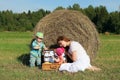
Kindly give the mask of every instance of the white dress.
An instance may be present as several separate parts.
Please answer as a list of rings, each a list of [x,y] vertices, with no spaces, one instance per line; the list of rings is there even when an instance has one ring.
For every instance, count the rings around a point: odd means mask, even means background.
[[[77,55],[77,60],[75,62],[71,63],[64,63],[60,66],[59,71],[64,71],[65,70],[69,72],[73,72],[84,71],[86,68],[91,67],[90,60],[90,59],[85,50],[82,46],[82,45],[75,41],[71,41],[71,43],[68,51],[70,55],[71,54],[72,54],[73,51],[76,51]]]

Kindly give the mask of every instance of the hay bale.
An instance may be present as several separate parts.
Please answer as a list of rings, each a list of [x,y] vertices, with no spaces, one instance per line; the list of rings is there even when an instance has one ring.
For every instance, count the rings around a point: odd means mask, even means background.
[[[95,56],[96,52],[97,53],[99,41],[98,36],[98,32],[97,32],[94,24],[90,21],[88,17],[87,17],[81,13],[77,11],[69,10],[58,10],[48,15],[39,21],[36,26],[34,30],[34,34],[35,33],[38,31],[39,31],[43,32],[45,36],[44,39],[46,45],[49,46],[50,46],[56,43],[56,40],[58,36],[64,35],[72,39],[73,40],[80,42],[86,50],[88,54],[89,56],[90,54],[90,58],[96,57]]]

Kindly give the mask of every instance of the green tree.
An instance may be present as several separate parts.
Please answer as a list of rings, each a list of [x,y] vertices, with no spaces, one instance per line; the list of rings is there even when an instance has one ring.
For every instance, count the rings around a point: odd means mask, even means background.
[[[102,6],[97,7],[95,9],[96,15],[93,20],[93,21],[97,26],[97,28],[98,32],[103,33],[104,32],[104,28],[108,20],[109,16],[108,11],[107,13],[106,7]]]
[[[92,21],[94,21],[94,17],[95,19],[96,13],[94,7],[91,5],[89,5],[88,8],[86,8],[84,9],[85,13],[91,20]]]
[[[75,10],[80,11],[81,9],[79,4],[74,4],[73,6],[73,10]]]
[[[84,11],[81,7],[80,9],[80,5],[76,3],[74,4],[72,5],[74,6],[68,6],[67,9],[70,10],[74,10],[82,12],[84,14],[86,13]]]
[[[108,23],[107,27],[108,26],[107,30],[108,28],[108,31],[113,33],[120,34],[120,12],[116,11],[117,12],[111,12],[109,18],[107,25]]]
[[[61,10],[66,9],[61,6],[58,6],[54,11],[59,10]]]

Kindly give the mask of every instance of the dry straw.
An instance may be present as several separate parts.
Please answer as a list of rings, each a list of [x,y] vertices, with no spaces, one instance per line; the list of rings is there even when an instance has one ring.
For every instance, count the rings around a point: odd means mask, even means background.
[[[56,44],[56,40],[58,36],[64,35],[70,38],[72,39],[70,40],[74,40],[80,42],[86,50],[89,56],[90,54],[90,58],[94,59],[93,58],[97,53],[99,43],[98,32],[96,30],[95,25],[91,22],[89,18],[81,13],[81,12],[70,10],[57,10],[46,16],[38,22],[34,30],[34,34],[35,33],[39,31],[44,33],[44,40],[45,44],[49,47],[52,45]]]

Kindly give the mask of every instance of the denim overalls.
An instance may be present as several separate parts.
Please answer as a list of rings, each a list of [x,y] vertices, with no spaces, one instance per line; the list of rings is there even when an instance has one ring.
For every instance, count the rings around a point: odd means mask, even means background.
[[[37,66],[41,66],[41,60],[42,50],[43,50],[45,46],[43,42],[40,42],[38,45],[38,43],[35,39],[32,43],[32,48],[30,52],[30,67],[31,67],[35,66],[35,62],[37,62]],[[38,49],[34,49],[35,46],[40,46],[40,48]]]

